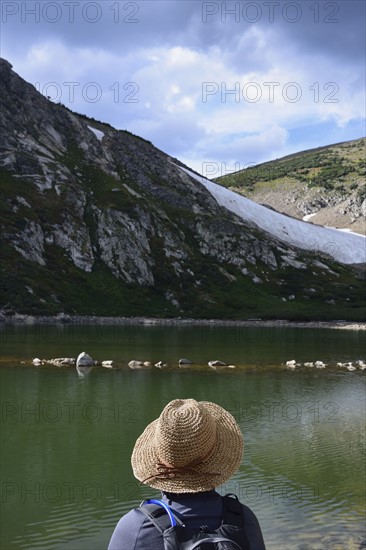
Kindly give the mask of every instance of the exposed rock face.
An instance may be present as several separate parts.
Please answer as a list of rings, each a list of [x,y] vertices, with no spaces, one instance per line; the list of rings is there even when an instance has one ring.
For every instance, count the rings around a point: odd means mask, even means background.
[[[22,231],[12,236],[4,234],[4,237],[8,236],[9,240],[17,251],[29,260],[40,264],[41,265],[45,265],[45,261],[43,256],[44,252],[44,234],[41,226],[33,221],[25,219],[24,222],[24,226]]]
[[[123,279],[128,282],[137,282],[142,285],[154,285],[154,278],[151,269],[153,261],[148,237],[149,231],[148,226],[143,224],[143,220],[135,220],[128,217],[119,211],[110,209],[103,210],[93,207],[94,217],[97,224],[97,237],[100,250],[101,259],[105,262],[115,276]]]
[[[326,226],[341,228],[347,228],[365,235],[366,223],[366,204],[359,193],[350,191],[348,194],[337,190],[327,193],[319,189],[312,189],[300,187],[295,181],[292,189],[280,193],[279,189],[270,193],[252,195],[251,198],[259,202],[263,201],[269,206],[279,211],[300,219],[307,219],[313,223]]]
[[[264,304],[268,295],[273,312],[285,307],[283,299],[294,293],[293,282],[298,277],[298,298],[303,295],[301,288],[314,288],[311,299],[322,303],[326,279],[327,299],[337,293],[338,276],[329,258],[321,257],[323,269],[316,265],[317,256],[297,249],[276,239],[221,207],[205,188],[180,168],[181,163],[158,150],[149,142],[132,134],[74,113],[59,104],[52,103],[12,71],[9,62],[0,60],[1,95],[0,134],[1,204],[2,270],[7,280],[2,292],[0,306],[31,313],[86,313],[134,315],[138,314],[212,316],[247,315],[257,309],[257,296]],[[348,268],[337,266],[347,279],[346,283],[354,279]],[[358,288],[356,283],[351,300],[357,301]]]

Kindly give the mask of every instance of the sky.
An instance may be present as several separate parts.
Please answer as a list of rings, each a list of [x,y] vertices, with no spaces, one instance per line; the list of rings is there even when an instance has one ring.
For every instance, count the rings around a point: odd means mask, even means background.
[[[126,129],[151,141],[155,146],[209,178],[218,176],[295,152],[365,136],[365,2],[356,0],[240,1],[157,0],[131,1],[91,1],[83,0],[27,1],[1,0],[1,55],[13,65],[13,70],[52,100],[120,129]]]

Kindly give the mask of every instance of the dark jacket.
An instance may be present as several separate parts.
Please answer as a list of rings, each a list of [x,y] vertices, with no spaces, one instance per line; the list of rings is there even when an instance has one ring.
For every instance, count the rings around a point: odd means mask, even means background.
[[[195,529],[205,524],[209,529],[216,529],[221,525],[223,510],[223,499],[215,490],[203,493],[189,494],[178,494],[162,493],[162,500],[170,506],[184,522],[186,526]],[[109,544],[108,550],[164,550],[163,538],[157,529],[144,514],[134,509],[121,518],[116,527]],[[250,550],[266,550],[258,521],[254,513],[246,506],[242,504],[243,508],[245,529],[247,538],[250,544]]]

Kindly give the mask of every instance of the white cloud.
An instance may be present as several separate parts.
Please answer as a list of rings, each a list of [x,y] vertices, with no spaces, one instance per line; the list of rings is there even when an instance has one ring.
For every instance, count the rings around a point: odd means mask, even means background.
[[[348,14],[357,5],[347,1],[347,12],[341,0],[344,42],[339,39],[340,26],[315,24],[311,19],[315,13],[304,9],[304,18],[293,26],[278,19],[271,24],[264,17],[256,24],[223,24],[219,16],[204,25],[196,2],[144,3],[140,8],[138,25],[107,25],[108,19],[114,12],[106,8],[103,13],[103,25],[88,26],[83,22],[53,26],[37,26],[37,34],[31,25],[18,25],[19,39],[25,47],[17,49],[14,35],[6,25],[7,42],[3,51],[19,74],[32,83],[39,82],[42,92],[50,81],[56,84],[61,92],[60,101],[75,110],[105,121],[118,128],[126,128],[150,140],[160,148],[184,161],[196,169],[208,160],[234,165],[238,162],[258,162],[292,152],[292,130],[301,128],[303,144],[321,145],[313,131],[315,125],[330,125],[337,135],[365,117],[364,83],[361,75],[364,66],[355,55],[357,36],[351,32],[357,22],[357,16]],[[152,32],[152,22],[156,23],[156,30]]]
[[[261,161],[269,160],[269,157],[276,157],[281,156],[281,152],[285,146],[288,136],[286,129],[276,126],[272,126],[260,132],[246,136],[234,134],[229,136],[224,136],[207,135],[202,139],[197,142],[194,151],[193,149],[181,160],[191,166],[198,172],[209,178],[216,177],[254,165]]]

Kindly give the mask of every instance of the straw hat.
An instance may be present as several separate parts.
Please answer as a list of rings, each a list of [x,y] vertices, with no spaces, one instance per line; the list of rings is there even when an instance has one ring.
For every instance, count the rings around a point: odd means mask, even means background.
[[[239,467],[243,452],[243,437],[239,427],[232,415],[217,404],[203,401],[199,403],[193,399],[176,399],[167,404],[158,419],[149,424],[136,442],[131,459],[134,475],[139,481],[162,491],[177,493],[193,493],[211,490],[228,480]]]

